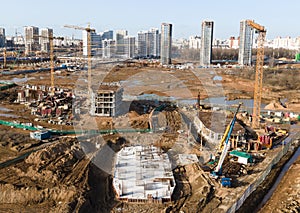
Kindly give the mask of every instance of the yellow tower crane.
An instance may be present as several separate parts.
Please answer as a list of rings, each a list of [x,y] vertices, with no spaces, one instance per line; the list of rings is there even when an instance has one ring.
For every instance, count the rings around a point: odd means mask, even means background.
[[[48,35],[50,36],[35,36],[41,38],[49,39],[50,53],[50,67],[51,83],[51,95],[53,96],[55,92],[54,74],[54,48],[53,41],[54,39],[58,39],[63,40],[63,38],[61,37],[53,37],[52,33]]]
[[[255,83],[254,94],[253,114],[252,127],[254,129],[258,129],[260,126],[260,112],[262,93],[263,79],[263,75],[264,55],[264,44],[266,35],[266,31],[265,27],[258,24],[251,20],[247,20],[247,25],[253,28],[254,29],[259,33],[258,38],[257,54],[256,65]]]
[[[90,28],[90,24],[89,23],[87,27],[83,27],[71,25],[64,25],[64,27],[68,28],[72,28],[78,30],[85,30],[87,33],[87,46],[88,64],[88,92],[90,96],[92,94],[91,85],[91,65],[92,67],[91,60],[91,32],[95,32],[95,29]]]
[[[4,62],[3,67],[5,70],[6,66],[6,59],[7,55],[6,52],[6,48],[4,48],[3,53]]]

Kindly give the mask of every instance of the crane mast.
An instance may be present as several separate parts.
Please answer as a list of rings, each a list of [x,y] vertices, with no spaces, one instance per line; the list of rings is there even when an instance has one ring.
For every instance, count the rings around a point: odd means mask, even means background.
[[[3,56],[4,58],[4,63],[3,68],[6,68],[6,64],[7,60],[6,62],[7,58],[6,60],[7,55],[6,52],[6,48],[4,48]]]
[[[59,39],[63,40],[63,38],[59,37],[54,37],[53,36],[52,32],[49,36],[41,36],[43,35],[37,36],[33,36],[36,37],[49,39],[50,53],[50,70],[51,86],[51,95],[53,96],[55,94],[55,90],[54,75],[54,47],[53,42],[54,38],[57,39]]]
[[[264,43],[266,35],[266,31],[265,27],[258,24],[251,20],[247,20],[247,24],[254,29],[258,31],[259,35],[258,36],[258,45],[257,50],[256,69],[255,79],[254,96],[253,111],[252,122],[252,128],[257,130],[260,126],[260,112],[262,93],[263,79],[263,75],[264,55]]]
[[[72,25],[64,25],[64,27],[68,28],[72,28],[78,30],[83,30],[87,32],[87,46],[88,64],[88,92],[90,96],[92,94],[91,83],[91,68],[92,64],[91,59],[92,59],[91,54],[91,32],[95,32],[95,29],[90,28],[90,24],[89,23],[87,27],[83,27]]]
[[[55,92],[54,81],[54,53],[53,40],[53,36],[52,34],[49,38],[50,48],[50,61],[51,73],[50,71],[51,77],[51,95],[53,96]]]

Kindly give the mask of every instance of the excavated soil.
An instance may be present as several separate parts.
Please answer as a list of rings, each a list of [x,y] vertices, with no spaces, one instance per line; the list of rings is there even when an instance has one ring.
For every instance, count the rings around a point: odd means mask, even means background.
[[[273,194],[266,204],[264,206],[259,212],[261,213],[270,212],[300,212],[300,178],[299,174],[300,164],[300,157],[298,157],[298,158],[292,165],[288,171],[279,184],[278,187]]]
[[[256,208],[260,204],[264,197],[272,187],[281,171],[284,165],[290,158],[293,154],[294,152],[289,151],[273,168],[269,174],[266,178],[251,195],[247,198],[243,204],[237,212],[240,213],[250,213],[255,212]],[[285,212],[282,207],[277,209],[270,206],[273,206],[276,202],[278,206],[279,204],[283,201],[278,199],[278,200],[270,205],[269,203],[269,207],[271,207],[271,210],[278,210],[278,212]],[[267,209],[268,208],[264,208],[259,212],[273,212],[271,211],[266,211]],[[297,173],[293,173],[293,171],[292,170],[293,176],[297,175]],[[286,188],[285,186],[282,188]]]
[[[111,169],[114,155],[105,155],[107,159],[102,159],[102,151],[85,153],[80,145],[79,140],[72,138],[60,138],[44,148],[31,153],[23,160],[4,168],[0,167],[0,212],[145,212],[210,212],[221,204],[221,200],[215,196],[214,188],[197,164],[176,168],[174,172],[176,184],[171,203],[163,204],[149,204],[145,205],[121,203],[115,200],[112,188],[112,176],[99,168],[95,162],[89,159],[103,160],[109,162],[107,166]],[[181,70],[173,71],[169,69],[143,66],[135,67],[118,66],[112,69],[105,79],[106,82],[124,81],[129,77],[144,71],[159,70],[166,73],[170,72],[178,79],[184,83],[195,99],[200,91],[201,99],[208,98],[207,89],[211,91],[211,96],[220,96],[220,90],[214,86],[221,83],[226,95],[231,99],[242,98],[251,98],[253,94],[254,81],[244,76],[234,77],[224,72],[219,73],[223,78],[222,82],[211,81],[215,74],[204,73],[208,80],[204,79],[199,80],[193,73],[187,70]],[[1,127],[0,138],[0,158],[1,162],[28,152],[35,150],[34,148],[40,146],[37,141],[31,141],[29,137],[21,134],[24,130],[11,130],[7,127]],[[181,117],[178,110],[166,108],[157,115],[159,122],[161,117],[167,118],[159,123],[166,128],[157,142],[154,135],[152,140],[164,150],[170,149],[179,136],[178,130],[182,127]],[[287,209],[298,210],[293,207],[299,205],[299,195],[294,196],[293,185],[299,184],[296,176],[298,165],[291,168],[291,174],[286,182],[291,181],[287,187],[282,189],[293,195],[289,198],[285,199],[281,197],[275,198],[274,202],[278,204],[278,208],[283,210]],[[285,86],[277,87],[270,85],[264,85],[264,100],[270,101],[289,94],[292,99],[289,104],[297,109],[299,102],[299,90],[284,90]],[[129,119],[129,126],[135,129],[144,129],[149,128],[149,110],[145,113],[137,103],[133,103],[128,113]],[[74,88],[78,76],[64,72],[56,77],[56,84],[62,87]],[[109,135],[104,137],[106,144],[116,152],[128,142],[117,135]],[[7,104],[7,108],[22,116],[21,120],[25,122],[33,121],[28,110],[24,110],[24,106]],[[49,73],[36,73],[27,75],[36,79],[30,79],[29,83],[37,85],[49,85]],[[117,121],[108,118],[95,118],[99,129],[111,129]],[[141,85],[135,93],[140,95],[142,90],[152,94],[167,94],[167,91],[156,91],[149,89],[147,85]],[[177,88],[170,85],[169,90],[183,98],[192,98],[181,88]],[[273,181],[269,180],[266,185],[257,191],[251,198],[261,199],[260,194],[266,192]],[[8,94],[4,91],[0,95],[0,100],[8,102],[15,98],[15,92]],[[245,212],[250,209],[254,209],[257,204],[251,200],[245,202],[245,208],[241,208],[240,212]],[[242,169],[235,164],[228,169],[227,174],[234,174]],[[274,179],[278,173],[277,166],[271,174]],[[142,137],[144,136],[135,134],[134,137]],[[282,205],[277,201],[284,200]],[[265,212],[271,209],[267,206]],[[91,139],[92,143],[98,139]],[[23,74],[16,77],[24,77]],[[95,150],[94,144],[91,149]]]
[[[111,181],[111,177],[104,172],[97,168],[85,154],[76,139],[67,138],[63,138],[45,148],[32,153],[23,161],[7,167],[0,169],[1,174],[0,179],[0,212],[87,212],[84,210],[91,210],[94,212],[108,212],[110,200],[113,204],[114,196],[110,189]]]

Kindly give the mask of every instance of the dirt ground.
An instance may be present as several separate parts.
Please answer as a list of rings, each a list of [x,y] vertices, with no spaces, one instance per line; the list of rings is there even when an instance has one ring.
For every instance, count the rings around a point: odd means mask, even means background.
[[[182,70],[150,66],[149,64],[142,64],[134,66],[126,64],[120,64],[118,65],[112,65],[98,66],[92,70],[92,85],[97,86],[101,82],[120,82],[124,86],[127,93],[137,95],[145,93],[169,96],[174,96],[179,98],[196,99],[200,91],[200,98],[204,99],[208,97],[217,97],[225,95],[229,100],[240,99],[249,99],[253,98],[254,86],[254,72],[253,68],[237,69],[209,69]],[[280,67],[271,69],[265,71],[263,84],[263,94],[262,98],[264,103],[267,104],[274,100],[283,99],[287,99],[288,110],[300,111],[300,96],[299,89],[296,82],[300,82],[300,68],[289,70]],[[75,72],[60,71],[55,74],[55,85],[64,88],[82,88],[77,85],[82,85],[87,88],[87,71]],[[11,80],[12,78],[19,79],[27,78],[27,82],[19,83],[18,84],[46,85],[50,86],[50,72],[39,72],[41,73],[22,74],[14,76],[9,76],[5,75],[1,76],[1,80]],[[215,76],[221,76],[222,79],[215,80]],[[153,88],[153,84],[158,85]],[[126,81],[130,81],[129,85]]]
[[[277,177],[280,173],[281,169],[284,165],[290,158],[292,156],[293,152],[288,152],[274,167],[272,170],[260,186],[257,187],[256,191],[255,191],[248,197],[240,208],[237,212],[240,213],[251,213],[257,211],[257,207],[259,206],[262,201],[264,197],[272,187],[275,182]],[[275,201],[278,202],[282,202],[279,200]]]
[[[300,80],[300,68],[290,71],[290,72],[280,68],[274,68],[274,72],[281,72],[281,74],[274,75],[269,71],[265,71],[263,83],[262,102],[268,104],[273,101],[277,101],[279,99],[286,100],[286,111],[291,111],[300,112],[300,96],[299,89],[297,85]],[[221,84],[225,90],[226,96],[229,100],[233,100],[238,98],[243,99],[248,99],[253,98],[254,84],[254,71],[250,71],[246,69],[244,70],[234,70],[229,72],[228,70],[222,70],[216,71],[222,78]],[[241,74],[244,72],[249,74]],[[251,75],[252,77],[247,76]]]
[[[215,187],[206,178],[198,164],[181,167],[174,170],[174,175],[176,179],[176,186],[171,203],[156,205],[152,204],[146,205],[120,203],[114,199],[114,193],[111,186],[113,177],[100,169],[89,159],[103,160],[111,163],[107,166],[112,167],[113,155],[105,159],[101,159],[101,151],[97,152],[94,145],[99,139],[93,138],[90,152],[86,153],[79,144],[80,139],[63,137],[55,140],[41,149],[31,153],[31,152],[42,145],[38,142],[31,140],[27,131],[12,129],[8,127],[1,126],[0,137],[0,162],[28,153],[28,157],[8,167],[0,167],[0,212],[137,212],[210,212],[218,207],[222,201],[221,198],[215,197]],[[202,99],[213,96],[221,96],[220,84],[228,99],[245,98],[253,98],[254,81],[250,78],[238,75],[234,76],[226,70],[216,70],[212,73],[207,70],[201,70],[199,75],[188,70],[174,70],[163,68],[149,67],[142,65],[136,67],[120,65],[111,69],[93,70],[93,85],[99,83],[98,74],[104,73],[104,82],[116,82],[125,81],[132,77],[138,76],[138,80],[146,80],[141,84],[127,86],[127,92],[134,95],[139,95],[145,93],[179,97],[196,99],[199,91]],[[128,124],[119,119],[103,118],[98,117],[94,118],[98,129],[110,129],[116,126],[124,128],[143,129],[149,129],[149,115],[151,107],[156,107],[157,103],[153,103],[144,113],[141,103],[131,103],[127,115],[129,119]],[[157,142],[155,136],[151,139],[164,150],[168,150],[174,146],[174,141],[180,137],[186,143],[186,136],[178,134],[178,130],[183,129],[180,114],[177,109],[164,109],[157,116],[159,122],[161,116],[165,117],[166,121],[157,123],[167,127]],[[267,103],[272,100],[276,100],[280,97],[288,97],[289,109],[299,110],[300,95],[299,90],[286,90],[285,86],[266,84],[264,88],[263,100]],[[295,185],[299,186],[299,181],[296,176],[299,162],[299,158],[297,164],[290,169],[290,177],[284,181],[291,183],[282,190],[286,190],[293,195],[291,200],[280,197],[274,198],[281,210],[292,208],[295,203],[299,206],[299,191],[292,191]],[[0,96],[1,106],[11,109],[13,114],[21,117],[17,118],[0,117],[4,120],[19,120],[23,122],[30,122],[52,128],[58,128],[46,123],[34,123],[34,118],[24,106],[7,103],[8,94],[2,92]],[[68,73],[64,71],[55,75],[55,84],[65,88],[76,88],[78,81],[82,81],[85,75],[81,76],[77,73]],[[50,73],[35,73],[31,74],[14,76],[18,78],[28,78],[28,83],[36,85],[50,85]],[[117,134],[103,137],[106,144],[116,152],[125,144],[129,142]],[[144,134],[134,134],[131,140],[145,139]],[[149,81],[143,78],[143,72],[154,78]],[[157,82],[163,86],[156,88],[150,87],[153,82]],[[217,75],[222,76],[222,81],[212,80]],[[278,199],[286,200],[283,204],[277,203]],[[1,79],[8,79],[12,76],[1,76]],[[167,77],[172,76],[178,80],[173,81]],[[165,75],[161,78],[158,71]],[[283,195],[283,193],[279,187],[279,194]],[[270,208],[263,211],[268,213]]]
[[[110,207],[114,202],[114,196],[110,187],[111,176],[102,171],[93,164],[90,160],[97,155],[97,153],[93,156],[89,156],[84,153],[80,145],[76,139],[68,138],[61,138],[45,148],[32,153],[22,161],[1,169],[0,184],[0,212],[92,212],[109,212]]]
[[[261,213],[270,212],[300,212],[300,178],[299,174],[300,164],[300,157],[298,157],[298,158],[292,165],[288,171],[279,184],[277,189],[275,191],[272,196],[269,200],[259,212]]]

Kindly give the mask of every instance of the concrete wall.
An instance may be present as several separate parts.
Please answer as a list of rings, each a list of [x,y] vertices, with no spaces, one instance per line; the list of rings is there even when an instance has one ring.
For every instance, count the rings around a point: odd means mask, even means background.
[[[194,125],[196,126],[197,130],[197,132],[201,134],[202,137],[210,143],[217,144],[219,144],[220,140],[222,139],[223,133],[217,133],[207,128],[203,123],[198,117],[195,117],[194,120]]]

